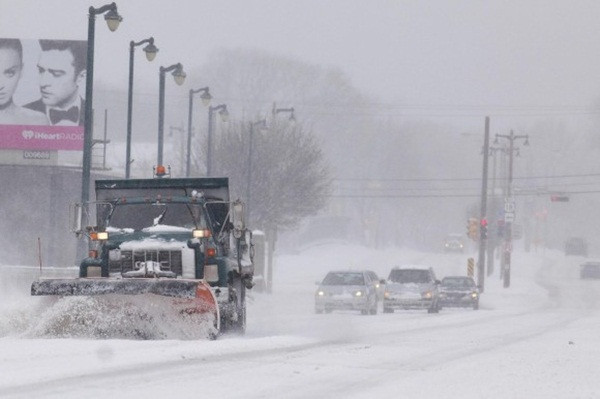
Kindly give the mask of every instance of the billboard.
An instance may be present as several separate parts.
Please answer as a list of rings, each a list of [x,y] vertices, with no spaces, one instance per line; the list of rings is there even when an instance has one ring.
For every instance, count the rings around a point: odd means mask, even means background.
[[[79,151],[83,149],[84,122],[87,41],[64,40],[0,38],[0,149],[50,151],[62,150]]]

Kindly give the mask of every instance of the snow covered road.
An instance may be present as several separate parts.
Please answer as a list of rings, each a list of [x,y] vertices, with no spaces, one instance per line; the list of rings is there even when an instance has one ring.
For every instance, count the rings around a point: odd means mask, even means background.
[[[329,270],[343,268],[370,268],[385,277],[392,266],[413,263],[433,266],[439,278],[452,274],[465,274],[467,255],[427,254],[398,250],[375,251],[370,249],[336,245],[311,248],[297,255],[280,256],[277,262],[274,295],[253,293],[248,311],[248,334],[244,337],[229,336],[215,341],[165,340],[149,341],[116,339],[108,340],[32,336],[37,299],[13,293],[3,300],[0,317],[0,398],[104,398],[108,396],[120,398],[193,398],[211,396],[222,398],[294,398],[321,397],[371,398],[380,396],[466,398],[587,398],[597,397],[600,385],[595,372],[600,349],[600,314],[598,307],[600,282],[578,280],[578,264],[583,260],[548,251],[544,254],[515,253],[511,287],[504,289],[497,275],[488,277],[480,310],[444,309],[438,314],[414,311],[364,316],[352,312],[315,315],[313,309],[314,284]]]

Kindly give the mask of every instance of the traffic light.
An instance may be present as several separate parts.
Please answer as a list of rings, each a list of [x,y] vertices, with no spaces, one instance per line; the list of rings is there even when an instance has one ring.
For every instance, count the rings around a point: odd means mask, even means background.
[[[479,230],[479,226],[478,219],[474,218],[469,218],[468,220],[467,233],[468,237],[475,241],[477,241],[479,237],[478,238]]]
[[[485,240],[486,238],[487,240],[487,228],[488,224],[487,219],[483,218],[485,219],[481,219],[480,226],[481,239]]]

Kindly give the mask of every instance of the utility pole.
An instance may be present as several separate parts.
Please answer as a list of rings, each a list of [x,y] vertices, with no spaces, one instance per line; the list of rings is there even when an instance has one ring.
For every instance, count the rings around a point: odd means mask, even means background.
[[[478,267],[478,274],[477,279],[480,292],[484,292],[485,274],[485,257],[487,238],[487,228],[488,224],[486,215],[487,211],[487,194],[488,172],[489,144],[489,129],[490,119],[488,115],[485,119],[484,145],[483,152],[483,163],[482,186],[481,195],[480,218],[480,232],[478,260],[477,269]]]
[[[508,149],[505,147],[501,147],[503,148],[502,153],[500,169],[502,172],[502,179],[504,183],[502,186],[502,198],[506,198],[508,190],[508,177],[507,179],[508,171],[507,161],[508,153]],[[503,244],[499,243],[499,246],[502,246],[499,250],[500,264],[500,269],[499,276],[500,280],[504,280],[504,273],[506,260],[504,254],[503,249]],[[506,228],[506,224],[504,215],[502,221],[503,225],[502,234],[503,239],[505,234]],[[502,208],[504,211],[504,204],[502,204]]]
[[[486,251],[487,253],[487,275],[488,277],[492,275],[494,271],[494,252],[499,240],[500,235],[498,234],[499,226],[497,218],[498,212],[498,199],[496,194],[497,184],[497,159],[499,150],[503,152],[503,148],[491,146],[489,149],[489,155],[493,156],[492,173],[492,186],[490,191],[491,195],[491,199],[492,225],[492,231],[488,230],[488,239]],[[501,223],[504,223],[503,219]]]
[[[503,255],[505,260],[503,278],[503,284],[504,288],[508,288],[510,286],[511,264],[512,242],[512,226],[515,216],[515,205],[512,191],[513,171],[513,161],[515,148],[514,145],[514,141],[521,138],[525,139],[525,146],[529,146],[528,135],[515,135],[512,129],[509,135],[502,135],[496,134],[496,143],[499,138],[509,139],[509,167],[508,174],[507,191],[505,201],[505,222],[506,226],[505,235],[505,243]]]

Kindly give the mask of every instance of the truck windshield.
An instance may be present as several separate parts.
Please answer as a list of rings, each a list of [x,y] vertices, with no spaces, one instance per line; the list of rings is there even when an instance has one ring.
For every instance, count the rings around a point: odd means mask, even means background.
[[[115,206],[114,210],[107,221],[107,227],[111,227],[121,229],[128,228],[136,230],[140,230],[155,226],[173,226],[191,229],[206,226],[202,213],[200,205],[194,204],[163,203],[159,204],[122,204]]]

